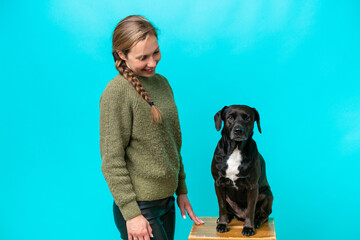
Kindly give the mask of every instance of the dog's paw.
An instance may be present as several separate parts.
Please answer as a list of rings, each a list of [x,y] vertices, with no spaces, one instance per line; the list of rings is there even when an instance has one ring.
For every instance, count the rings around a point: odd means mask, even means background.
[[[218,224],[216,228],[217,232],[222,233],[229,231],[229,229],[228,229],[226,224]]]
[[[253,228],[245,227],[244,227],[242,231],[242,234],[245,236],[251,236],[255,234],[255,230]]]

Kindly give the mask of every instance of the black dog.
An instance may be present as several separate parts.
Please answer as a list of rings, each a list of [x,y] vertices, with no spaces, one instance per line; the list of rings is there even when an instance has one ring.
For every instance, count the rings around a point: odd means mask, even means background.
[[[242,234],[246,236],[250,236],[255,234],[255,228],[259,227],[264,223],[268,221],[268,217],[272,211],[273,196],[266,177],[264,160],[258,151],[256,143],[252,138],[254,123],[256,121],[259,132],[261,133],[260,122],[260,118],[256,109],[243,105],[232,105],[217,112],[214,118],[217,131],[221,130],[222,122],[224,120],[224,127],[221,133],[222,137],[217,145],[212,163],[212,175],[215,181],[215,189],[219,206],[219,216],[216,230],[221,233],[228,231],[227,224],[235,217],[240,220],[244,221],[244,225]]]

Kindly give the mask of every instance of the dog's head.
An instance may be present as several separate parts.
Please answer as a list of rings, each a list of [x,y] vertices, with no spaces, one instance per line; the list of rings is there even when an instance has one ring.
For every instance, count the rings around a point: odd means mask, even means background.
[[[216,130],[219,131],[222,126],[222,121],[224,121],[224,126],[223,131],[231,140],[238,141],[244,141],[251,137],[253,133],[254,123],[256,120],[259,132],[261,133],[260,120],[259,114],[256,109],[245,105],[233,105],[231,106],[226,106],[221,110],[216,113],[214,117]]]

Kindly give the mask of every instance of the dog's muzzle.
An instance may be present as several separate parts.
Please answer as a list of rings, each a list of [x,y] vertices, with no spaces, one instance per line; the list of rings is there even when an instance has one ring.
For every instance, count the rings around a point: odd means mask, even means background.
[[[242,126],[238,125],[237,125],[235,126],[234,126],[231,132],[231,134],[230,138],[233,140],[238,141],[242,141],[247,139],[246,131],[245,130]]]

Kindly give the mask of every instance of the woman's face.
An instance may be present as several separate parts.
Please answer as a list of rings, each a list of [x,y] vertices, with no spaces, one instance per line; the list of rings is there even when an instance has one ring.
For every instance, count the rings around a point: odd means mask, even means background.
[[[118,52],[120,57],[125,61],[127,65],[136,75],[144,77],[150,77],[154,75],[156,67],[161,58],[161,55],[157,39],[153,34],[149,34],[146,39],[141,41],[136,44],[131,48],[126,57],[122,52]]]

